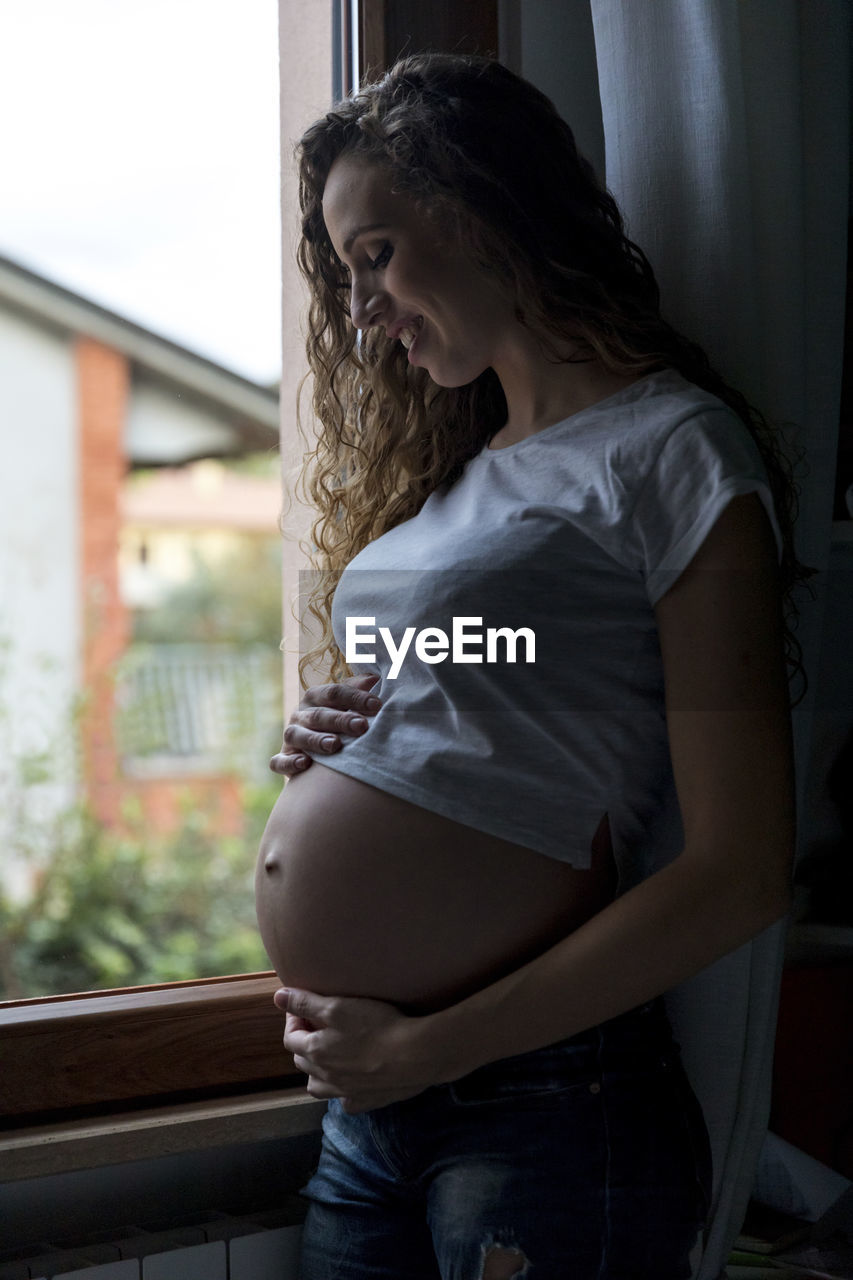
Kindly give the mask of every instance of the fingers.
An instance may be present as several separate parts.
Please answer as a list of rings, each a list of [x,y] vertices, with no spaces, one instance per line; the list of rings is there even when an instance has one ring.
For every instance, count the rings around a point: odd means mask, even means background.
[[[371,674],[365,676],[351,677],[342,682],[310,687],[305,693],[295,716],[299,714],[305,707],[328,708],[340,711],[354,711],[361,714],[374,714],[381,705],[378,699],[371,691],[379,679],[378,675]]]
[[[338,711],[322,705],[298,710],[291,719],[284,731],[284,750],[325,751],[340,749],[340,739],[336,736],[332,742],[326,741],[328,735],[345,735],[358,736],[368,730],[367,717],[359,712],[351,711]]]
[[[367,674],[348,677],[343,684],[362,691],[368,691],[373,688],[380,678],[377,673],[367,673]]]
[[[304,1021],[310,1023],[313,1028],[328,1026],[334,1015],[335,1001],[331,998],[318,995],[304,990],[281,988],[274,993],[274,1002],[277,1008],[289,1015],[296,1021]]]
[[[282,751],[271,758],[269,766],[272,771],[289,778],[308,768],[312,761],[309,753],[331,756],[343,747],[342,737],[357,737],[368,731],[368,717],[376,714],[383,704],[370,691],[379,679],[377,675],[369,674],[364,676],[351,677],[347,681],[309,688],[285,729]]]
[[[269,760],[269,770],[289,778],[305,770],[312,762],[309,756],[298,754],[290,754],[282,752],[275,755]]]
[[[320,1080],[315,1076],[310,1075],[306,1084],[306,1090],[313,1098],[327,1100],[340,1096],[340,1091],[333,1086]]]

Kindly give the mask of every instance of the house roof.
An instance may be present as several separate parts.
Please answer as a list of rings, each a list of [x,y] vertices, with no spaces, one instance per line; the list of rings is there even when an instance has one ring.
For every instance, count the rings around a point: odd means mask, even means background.
[[[0,302],[66,336],[88,335],[125,354],[133,367],[134,378],[173,391],[229,426],[234,445],[216,450],[225,457],[277,447],[279,436],[279,389],[258,384],[107,309],[0,254]]]
[[[282,502],[281,481],[276,477],[235,474],[220,463],[208,460],[177,468],[162,468],[155,474],[138,476],[123,486],[121,503],[123,525],[147,529],[227,529],[258,533],[277,534]]]

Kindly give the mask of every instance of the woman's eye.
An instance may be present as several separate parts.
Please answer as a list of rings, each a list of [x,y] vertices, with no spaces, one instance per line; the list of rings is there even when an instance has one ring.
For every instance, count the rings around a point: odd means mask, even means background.
[[[375,270],[386,266],[393,254],[393,247],[387,242],[383,247],[379,255],[374,259],[370,261],[371,269]]]

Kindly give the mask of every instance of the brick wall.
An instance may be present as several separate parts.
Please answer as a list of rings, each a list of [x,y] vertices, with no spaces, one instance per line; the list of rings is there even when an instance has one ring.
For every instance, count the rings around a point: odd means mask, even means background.
[[[88,337],[79,337],[75,343],[79,477],[81,615],[83,622],[82,684],[86,692],[81,724],[85,777],[89,800],[96,815],[110,825],[119,818],[120,792],[113,724],[114,699],[112,673],[114,664],[128,642],[128,618],[119,593],[118,562],[121,487],[126,468],[124,435],[129,393],[129,366],[124,355]]]

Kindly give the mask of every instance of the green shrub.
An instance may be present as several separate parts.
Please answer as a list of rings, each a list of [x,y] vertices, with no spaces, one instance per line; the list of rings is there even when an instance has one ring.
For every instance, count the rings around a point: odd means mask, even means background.
[[[32,862],[32,892],[22,896],[0,886],[0,998],[9,999],[147,984],[270,969],[255,921],[253,889],[254,860],[266,818],[280,790],[280,780],[272,779],[262,787],[244,785],[245,826],[242,837],[213,836],[205,829],[202,818],[188,806],[182,826],[173,836],[154,838],[133,821],[122,834],[105,828],[84,807],[66,811],[55,820],[51,848]]]

